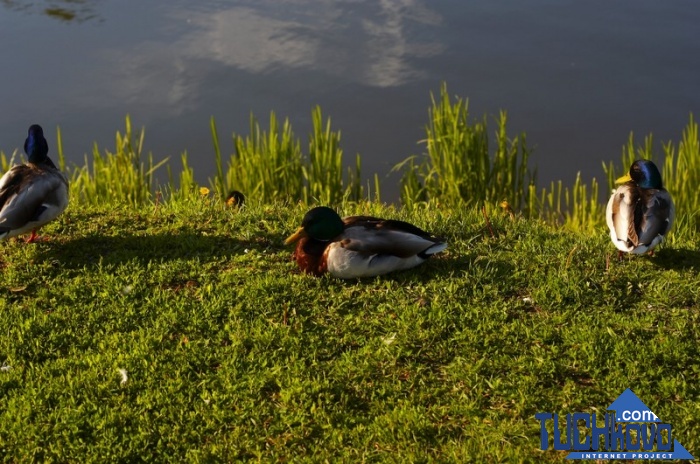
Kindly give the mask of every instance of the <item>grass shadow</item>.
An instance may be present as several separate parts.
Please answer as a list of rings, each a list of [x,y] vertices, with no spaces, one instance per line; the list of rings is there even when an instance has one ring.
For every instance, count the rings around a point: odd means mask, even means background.
[[[134,260],[142,263],[196,258],[206,261],[243,253],[247,249],[262,249],[266,247],[265,243],[258,241],[242,241],[219,235],[204,235],[188,232],[140,235],[130,235],[114,236],[94,235],[58,242],[50,242],[47,248],[38,254],[44,259],[59,261],[63,267],[76,268],[95,266],[99,264],[117,265]]]
[[[685,270],[693,268],[700,270],[700,251],[696,250],[679,248],[665,248],[656,253],[656,256],[649,260],[656,265],[665,269],[681,270]]]

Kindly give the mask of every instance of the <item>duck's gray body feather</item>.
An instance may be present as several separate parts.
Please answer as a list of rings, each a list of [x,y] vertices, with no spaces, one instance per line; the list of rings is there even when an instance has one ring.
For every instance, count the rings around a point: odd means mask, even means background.
[[[0,239],[5,239],[32,231],[53,220],[65,210],[68,204],[68,184],[66,179],[60,171],[51,165],[44,164],[38,165],[30,163],[12,167],[0,180]]]
[[[346,279],[375,276],[414,267],[422,263],[431,256],[447,248],[447,243],[408,223],[362,216],[344,218],[345,229],[342,235],[334,240],[325,250],[328,270],[334,276]]]

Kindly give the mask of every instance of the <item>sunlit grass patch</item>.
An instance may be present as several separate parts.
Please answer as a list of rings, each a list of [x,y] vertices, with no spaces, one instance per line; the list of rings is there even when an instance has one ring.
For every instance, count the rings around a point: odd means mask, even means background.
[[[673,424],[674,434],[692,453],[700,444],[694,434],[700,393],[692,379],[700,338],[698,233],[688,231],[686,249],[662,248],[654,258],[639,257],[619,262],[605,233],[575,233],[535,220],[493,213],[488,228],[480,208],[419,205],[412,209],[369,202],[341,203],[341,214],[365,214],[405,220],[448,238],[449,249],[415,269],[359,282],[310,277],[299,272],[282,240],[298,226],[307,206],[253,202],[238,210],[197,191],[193,197],[142,206],[102,204],[72,208],[43,230],[53,240],[31,246],[15,240],[1,243],[0,323],[0,461],[20,462],[28,456],[37,461],[280,461],[397,461],[560,462],[562,454],[539,451],[539,426],[533,415],[541,410],[564,413],[605,407],[626,388],[632,388],[663,420]]]
[[[68,167],[71,201],[84,204],[113,203],[124,203],[136,206],[141,205],[151,200],[155,190],[154,172],[167,163],[168,157],[156,163],[152,154],[143,155],[143,143],[145,132],[143,128],[137,133],[132,132],[130,116],[125,118],[125,131],[116,133],[114,151],[105,150],[104,155],[95,142],[91,156],[85,155],[85,162],[83,166]],[[61,155],[60,165],[65,165],[59,131],[58,150]]]
[[[238,135],[233,136],[235,150],[228,160],[227,166],[224,171],[224,158],[221,151],[218,133],[213,117],[211,124],[216,159],[217,173],[212,183],[218,195],[224,197],[234,189],[244,192],[247,196],[258,199],[263,202],[282,201],[329,204],[338,204],[343,200],[359,200],[362,196],[360,156],[356,157],[355,167],[344,176],[343,152],[340,146],[340,132],[332,130],[330,118],[324,122],[320,107],[316,107],[312,112],[313,129],[309,137],[308,149],[305,153],[301,147],[301,141],[295,136],[288,118],[280,125],[274,112],[270,114],[268,130],[262,129],[256,118],[251,115],[249,132],[248,136]]]
[[[507,115],[502,111],[497,121],[497,129],[495,133],[495,143],[491,145],[486,118],[479,122],[469,121],[468,101],[457,97],[453,103],[447,90],[447,86],[443,83],[438,98],[431,96],[432,103],[429,113],[429,122],[426,128],[426,155],[422,157],[410,157],[394,169],[405,171],[401,182],[401,202],[409,208],[417,202],[435,200],[453,205],[459,204],[470,205],[496,204],[506,199],[514,208],[519,209],[527,205],[530,192],[528,186],[535,182],[535,173],[528,168],[529,150],[524,133],[511,140],[507,134]]]

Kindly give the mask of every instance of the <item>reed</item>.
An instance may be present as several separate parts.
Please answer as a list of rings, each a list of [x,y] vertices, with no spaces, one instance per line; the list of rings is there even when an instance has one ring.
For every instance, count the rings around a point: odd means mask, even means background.
[[[691,114],[687,125],[684,129],[679,142],[668,141],[661,144],[661,150],[655,148],[654,139],[651,134],[645,136],[641,144],[637,144],[633,133],[629,134],[627,141],[623,146],[619,166],[611,161],[602,165],[607,191],[605,201],[616,187],[615,180],[627,173],[632,163],[638,159],[648,159],[654,161],[661,170],[665,188],[672,194],[676,208],[676,230],[688,226],[697,227],[700,223],[700,217],[697,213],[700,207],[700,198],[697,194],[697,187],[700,183],[700,143],[698,137],[698,126]],[[563,188],[561,182],[551,184],[549,188],[543,188],[537,200],[530,194],[529,208],[530,216],[536,216],[550,222],[560,224],[569,229],[591,232],[605,225],[605,204],[599,201],[599,184],[594,177],[589,184],[583,182],[579,173],[572,188]]]
[[[93,146],[92,156],[85,155],[84,166],[77,166],[67,169],[69,179],[72,201],[91,205],[101,203],[126,204],[138,206],[152,200],[152,195],[155,187],[154,172],[167,163],[168,157],[155,163],[151,152],[143,160],[143,144],[145,133],[143,128],[135,135],[132,130],[130,116],[125,116],[125,133],[116,132],[114,151],[105,150],[103,155],[95,142]],[[60,134],[58,140],[58,153],[63,154]]]
[[[538,196],[536,192],[536,188],[532,187],[528,199],[527,216],[541,219],[551,224],[559,225],[571,230],[592,233],[605,222],[605,205],[599,202],[599,185],[596,179],[592,179],[590,185],[583,181],[579,172],[572,188],[563,186],[563,181],[551,182],[549,188],[542,188]]]
[[[535,183],[536,173],[528,169],[529,148],[527,147],[525,133],[510,139],[507,135],[507,113],[501,112],[498,119],[493,152],[490,147],[487,122],[485,117],[479,122],[469,123],[468,100],[457,97],[453,103],[443,82],[438,99],[432,94],[425,143],[427,155],[420,158],[413,156],[396,165],[394,169],[403,172],[401,183],[401,202],[410,208],[414,203],[435,200],[453,205],[462,204],[496,204],[504,200],[517,209],[527,204],[530,185]]]
[[[233,134],[235,152],[230,157],[225,174],[221,168],[221,153],[214,119],[211,123],[217,164],[217,176],[211,182],[218,195],[224,196],[231,190],[236,189],[257,200],[269,203],[275,201],[333,204],[338,204],[344,200],[358,200],[362,197],[361,172],[361,159],[357,154],[354,168],[349,168],[347,178],[343,176],[343,153],[340,147],[340,132],[332,131],[330,117],[324,123],[320,107],[316,107],[312,112],[313,129],[310,135],[307,155],[303,153],[300,140],[295,136],[288,118],[280,125],[274,112],[270,113],[268,130],[263,130],[254,115],[250,116],[250,130],[247,136]]]
[[[235,152],[229,157],[226,171],[224,173],[221,162],[221,156],[214,119],[211,120],[212,133],[217,163],[217,177],[211,182],[217,194],[223,198],[233,189],[244,192],[246,196],[265,202],[270,202],[276,199],[299,199],[302,195],[302,155],[299,140],[295,137],[288,119],[280,126],[275,113],[271,111],[269,119],[269,130],[263,130],[255,117],[251,113],[249,134],[245,136],[234,134],[233,139]]]
[[[194,169],[189,165],[187,152],[186,151],[181,154],[181,161],[182,167],[178,177],[178,183],[175,182],[175,177],[169,164],[166,166],[168,174],[168,183],[160,188],[161,192],[165,191],[168,195],[168,199],[177,201],[195,198],[201,195],[199,186],[195,180]]]
[[[690,114],[688,123],[682,133],[680,141],[677,145],[672,142],[665,143],[662,148],[666,158],[663,164],[662,173],[666,187],[674,198],[678,216],[686,216],[696,227],[700,226],[700,218],[697,213],[700,209],[700,198],[697,191],[700,184],[700,140],[698,134],[698,126],[692,114]]]
[[[425,141],[426,155],[410,156],[392,169],[401,172],[400,199],[406,208],[441,204],[450,207],[469,205],[491,209],[500,204],[509,212],[519,211],[522,216],[541,219],[574,230],[592,232],[604,226],[605,205],[599,199],[600,186],[595,178],[587,183],[578,174],[574,186],[566,187],[559,180],[540,190],[535,186],[536,170],[527,167],[530,153],[524,133],[512,139],[507,136],[507,114],[499,113],[496,132],[490,138],[486,118],[470,123],[467,100],[450,97],[444,83],[437,99],[432,93]],[[248,135],[233,134],[233,151],[225,164],[215,120],[210,121],[217,173],[209,182],[216,195],[223,200],[234,188],[259,203],[277,202],[337,205],[341,203],[365,200],[381,201],[379,177],[375,175],[363,188],[361,181],[361,156],[356,154],[354,165],[345,170],[340,132],[332,129],[330,118],[324,119],[320,107],[312,109],[312,127],[306,153],[287,118],[281,124],[274,112],[270,113],[268,127],[263,129],[254,116],[250,115],[250,126]],[[66,166],[61,129],[57,128],[58,165],[69,177],[72,203],[92,205],[98,203],[140,205],[153,201],[156,190],[160,200],[182,200],[201,196],[201,188],[197,183],[186,152],[181,155],[181,170],[174,173],[166,158],[156,163],[152,154],[143,154],[145,130],[133,131],[130,118],[126,115],[124,132],[116,132],[115,149],[102,151],[95,142],[91,154],[86,154],[82,166]],[[647,135],[639,145],[631,132],[622,150],[620,164],[602,163],[608,196],[615,187],[615,179],[626,172],[636,158],[653,159],[661,169],[665,186],[673,196],[677,211],[676,227],[699,227],[700,196],[696,194],[700,179],[700,144],[697,124],[692,114],[678,142],[669,141],[655,147],[652,135]],[[0,151],[0,166],[4,172],[24,158],[16,149],[10,157]],[[153,177],[156,170],[165,166],[168,180],[162,185]]]
[[[17,152],[15,149],[8,159],[7,155],[3,152],[5,151],[0,151],[0,167],[3,173],[7,172],[15,164],[15,160],[17,157]]]
[[[312,119],[313,129],[309,141],[308,162],[302,166],[305,182],[303,199],[306,204],[314,203],[336,205],[344,200],[357,201],[362,197],[361,174],[361,161],[360,156],[356,155],[355,169],[348,169],[347,183],[343,178],[343,153],[340,147],[340,132],[331,131],[331,121],[329,117],[324,124],[320,107],[316,106],[312,112]]]

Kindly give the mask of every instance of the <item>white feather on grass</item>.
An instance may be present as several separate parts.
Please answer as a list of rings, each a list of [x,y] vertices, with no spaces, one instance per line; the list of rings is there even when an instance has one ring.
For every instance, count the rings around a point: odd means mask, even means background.
[[[125,385],[128,380],[127,370],[125,369],[120,369],[122,368],[118,369],[118,370],[121,376],[120,386],[121,385]]]

